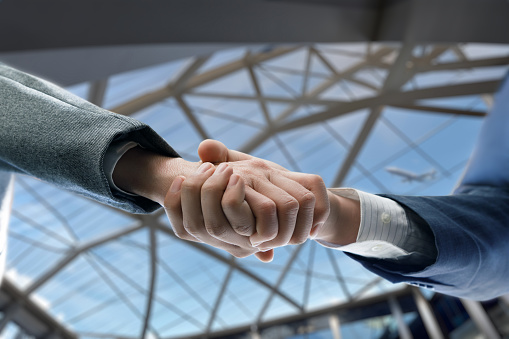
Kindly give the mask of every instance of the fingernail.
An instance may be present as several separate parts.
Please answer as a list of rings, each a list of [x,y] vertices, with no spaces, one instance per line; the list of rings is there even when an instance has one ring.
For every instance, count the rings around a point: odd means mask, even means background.
[[[197,173],[204,173],[209,169],[211,168],[212,164],[207,162],[208,163],[203,163],[198,169]]]
[[[214,173],[215,174],[219,174],[223,172],[227,169],[228,165],[227,163],[221,163],[216,169]]]
[[[250,239],[249,239],[253,247],[257,247],[261,244],[267,241],[267,239],[265,239],[262,237],[257,233],[256,233],[252,235],[251,234]]]
[[[178,177],[174,179],[170,188],[170,192],[173,193],[174,193],[178,192],[181,188],[182,184],[184,180],[184,178],[182,177]]]
[[[259,248],[259,251],[264,252],[266,252],[272,249],[273,248]]]
[[[323,223],[318,223],[318,224],[314,226],[310,232],[309,238],[312,239],[316,238],[320,230]]]
[[[239,180],[239,175],[237,174],[232,174],[232,176],[230,178],[228,185],[228,187],[232,187],[236,185]]]

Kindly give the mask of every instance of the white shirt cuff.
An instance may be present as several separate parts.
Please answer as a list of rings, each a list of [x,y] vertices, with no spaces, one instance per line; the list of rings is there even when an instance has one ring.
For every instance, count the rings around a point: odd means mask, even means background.
[[[392,200],[382,197],[349,188],[334,188],[328,190],[337,195],[346,198],[360,201],[361,218],[361,222],[356,242],[345,246],[341,246],[326,242],[320,241],[322,245],[366,257],[372,257],[382,259],[393,259],[410,254],[400,246],[405,242],[408,235],[408,223],[405,211],[399,204]]]
[[[125,191],[116,186],[113,180],[112,176],[116,165],[122,156],[129,150],[139,145],[138,143],[131,141],[121,141],[112,143],[106,152],[103,163],[104,171],[112,191],[116,190],[117,191],[130,196],[137,196],[137,195]]]

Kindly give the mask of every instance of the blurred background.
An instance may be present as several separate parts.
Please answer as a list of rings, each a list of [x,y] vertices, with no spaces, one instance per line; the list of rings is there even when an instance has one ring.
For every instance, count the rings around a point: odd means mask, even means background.
[[[509,2],[505,0],[272,0],[150,0],[4,0],[0,2],[0,61],[59,84],[77,95],[114,112],[134,117],[150,125],[187,160],[197,161],[196,148],[205,137],[220,140],[228,146],[280,164],[293,171],[320,174],[329,187],[352,187],[373,193],[392,193],[410,195],[445,195],[451,192],[464,170],[483,119],[493,103],[493,95],[509,67]],[[163,211],[146,216],[132,215],[74,195],[26,176],[17,176],[10,228],[6,276],[0,290],[1,338],[303,338],[509,338],[509,296],[481,303],[454,298],[403,284],[394,285],[367,271],[343,254],[311,242],[277,249],[274,261],[266,265],[253,258],[238,259],[206,245],[182,241],[174,236]]]

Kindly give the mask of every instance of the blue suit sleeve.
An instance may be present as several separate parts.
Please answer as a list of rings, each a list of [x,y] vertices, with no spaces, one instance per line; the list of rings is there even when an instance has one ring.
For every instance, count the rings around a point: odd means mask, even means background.
[[[446,294],[478,300],[487,300],[509,292],[509,215],[509,189],[490,187],[472,187],[457,195],[434,197],[424,197],[385,195],[389,198],[395,200],[419,219],[422,227],[429,227],[434,235],[438,254],[435,262],[427,267],[416,267],[412,265],[406,265],[405,261],[372,259],[354,255],[349,255],[369,270],[395,283],[404,282],[433,289]]]

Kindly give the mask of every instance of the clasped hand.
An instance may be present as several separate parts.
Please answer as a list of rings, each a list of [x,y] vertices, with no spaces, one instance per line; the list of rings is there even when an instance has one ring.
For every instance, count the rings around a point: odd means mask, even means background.
[[[230,150],[219,141],[207,140],[200,145],[198,152],[203,162],[196,172],[187,177],[181,176],[175,178],[164,200],[164,206],[175,233],[181,239],[206,243],[225,250],[236,257],[245,257],[254,253],[262,261],[272,261],[274,248],[291,244],[300,244],[317,233],[329,216],[329,202],[326,188],[321,176],[292,172],[272,162],[253,157],[244,153]]]

